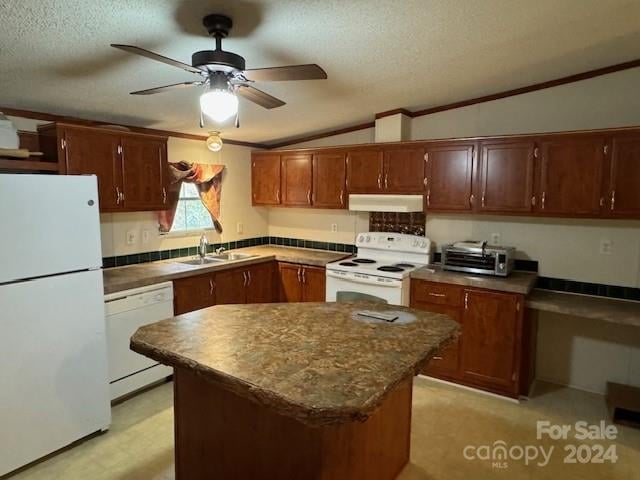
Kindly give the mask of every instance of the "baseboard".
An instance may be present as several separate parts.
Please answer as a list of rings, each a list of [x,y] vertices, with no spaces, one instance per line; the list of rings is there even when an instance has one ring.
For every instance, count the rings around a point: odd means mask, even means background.
[[[513,403],[520,404],[521,400],[512,398],[489,392],[465,385],[463,385],[445,380],[433,377],[427,375],[419,374],[418,376],[435,382],[451,386],[472,392],[478,393],[487,396],[506,401]]]

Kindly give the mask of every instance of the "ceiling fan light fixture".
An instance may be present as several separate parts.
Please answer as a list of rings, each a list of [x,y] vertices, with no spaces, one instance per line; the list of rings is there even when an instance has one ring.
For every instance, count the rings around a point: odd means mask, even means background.
[[[203,114],[212,120],[218,123],[224,122],[233,116],[235,116],[238,111],[238,99],[236,95],[227,89],[212,89],[202,94],[200,98],[200,106]]]
[[[220,131],[210,131],[207,139],[206,140],[206,145],[209,150],[213,152],[217,152],[221,150],[223,145],[223,142],[220,136]]]

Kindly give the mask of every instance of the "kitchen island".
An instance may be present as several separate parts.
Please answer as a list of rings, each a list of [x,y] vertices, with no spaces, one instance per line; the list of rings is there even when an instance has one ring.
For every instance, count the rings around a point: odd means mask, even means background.
[[[457,324],[447,316],[390,305],[365,303],[295,303],[290,304],[221,305],[193,312],[140,328],[131,339],[131,349],[174,368],[175,461],[177,479],[341,479],[394,479],[409,460],[412,381],[442,345],[454,339],[458,331]],[[357,312],[364,310],[397,312],[399,319],[392,323],[360,316]]]

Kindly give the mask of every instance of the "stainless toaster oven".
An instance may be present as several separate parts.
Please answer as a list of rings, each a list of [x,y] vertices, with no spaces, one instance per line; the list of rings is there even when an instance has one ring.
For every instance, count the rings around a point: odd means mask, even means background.
[[[446,270],[500,276],[506,276],[510,274],[513,269],[515,249],[511,247],[488,245],[487,242],[466,241],[442,246],[442,260],[443,269]]]

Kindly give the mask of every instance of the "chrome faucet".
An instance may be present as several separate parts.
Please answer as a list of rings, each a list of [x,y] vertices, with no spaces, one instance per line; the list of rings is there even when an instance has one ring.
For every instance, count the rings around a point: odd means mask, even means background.
[[[215,248],[215,253],[218,255],[224,252],[225,250],[225,248],[224,247],[220,247],[216,249]]]
[[[208,248],[209,244],[206,235],[203,233],[200,238],[199,243],[199,248],[198,252],[200,259],[204,259],[208,251]]]

